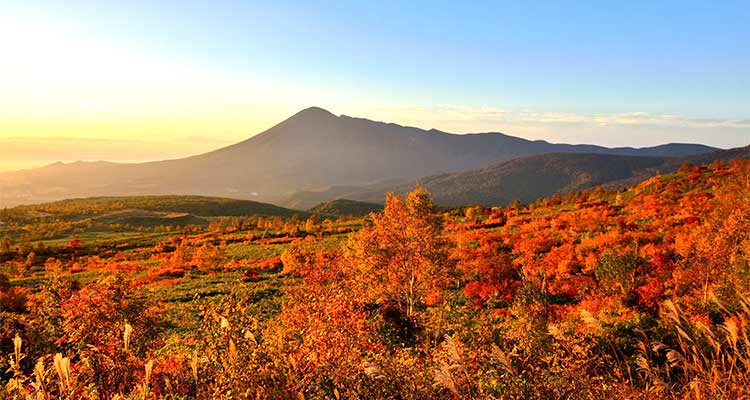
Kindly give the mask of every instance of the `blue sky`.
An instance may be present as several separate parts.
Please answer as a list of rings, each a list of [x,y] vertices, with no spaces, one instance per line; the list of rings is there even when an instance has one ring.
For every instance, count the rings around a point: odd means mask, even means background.
[[[677,141],[697,141],[727,147],[750,143],[750,5],[746,2],[582,2],[421,2],[285,1],[263,2],[204,2],[10,1],[2,4],[0,22],[11,20],[14,27],[1,32],[20,54],[0,78],[9,87],[2,102],[16,105],[0,117],[16,120],[4,128],[12,136],[96,137],[114,140],[208,136],[232,142],[258,132],[299,109],[316,104],[334,112],[460,132],[495,130],[535,139],[635,146]],[[34,125],[35,118],[47,122],[63,119],[59,133],[49,125]],[[144,112],[129,110],[133,103],[143,103]],[[50,50],[61,53],[55,58],[44,58]],[[187,115],[190,123],[182,125],[176,120]],[[25,107],[15,100],[28,97]],[[97,124],[86,124],[87,119],[96,118]],[[37,65],[31,73],[26,64]]]

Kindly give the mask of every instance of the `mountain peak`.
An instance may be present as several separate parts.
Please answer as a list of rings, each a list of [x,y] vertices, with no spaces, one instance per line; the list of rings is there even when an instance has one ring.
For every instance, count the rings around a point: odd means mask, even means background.
[[[293,118],[306,117],[319,117],[317,118],[324,117],[326,118],[331,117],[337,117],[333,113],[320,107],[314,106],[302,110],[293,116]]]

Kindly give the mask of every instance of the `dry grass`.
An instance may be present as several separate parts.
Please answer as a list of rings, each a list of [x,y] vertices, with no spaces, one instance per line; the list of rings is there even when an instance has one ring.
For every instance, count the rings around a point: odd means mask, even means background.
[[[733,399],[750,397],[750,339],[748,335],[750,328],[750,304],[746,298],[739,301],[739,311],[732,312],[715,299],[715,301],[722,313],[723,322],[716,325],[699,320],[691,320],[681,308],[671,301],[664,302],[664,317],[672,322],[676,335],[676,344],[670,346],[657,341],[648,346],[644,345],[637,361],[639,368],[648,380],[647,390],[652,394],[667,398],[678,397],[700,399]]]

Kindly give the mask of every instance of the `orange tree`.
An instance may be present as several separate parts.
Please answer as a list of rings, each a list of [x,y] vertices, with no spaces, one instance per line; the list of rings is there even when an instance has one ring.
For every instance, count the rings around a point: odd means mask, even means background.
[[[388,194],[383,214],[371,214],[372,224],[351,237],[344,254],[345,260],[358,278],[354,283],[359,289],[362,300],[373,304],[394,306],[399,313],[414,320],[419,306],[425,304],[427,298],[440,298],[442,290],[448,285],[451,268],[448,256],[448,242],[441,236],[442,228],[441,221],[434,211],[434,207],[430,195],[419,186],[404,199]]]

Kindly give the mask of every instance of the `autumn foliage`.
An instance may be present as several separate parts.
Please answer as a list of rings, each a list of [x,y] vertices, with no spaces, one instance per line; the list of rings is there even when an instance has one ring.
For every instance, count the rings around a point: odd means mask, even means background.
[[[71,238],[61,244],[20,251],[11,239],[2,242],[6,261],[0,280],[0,372],[3,385],[0,398],[164,398],[315,398],[390,399],[459,398],[496,399],[535,398],[744,398],[750,393],[750,160],[682,167],[678,173],[654,177],[631,187],[562,194],[530,204],[489,207],[475,206],[436,211],[429,194],[419,187],[404,197],[388,195],[383,211],[358,219],[320,222],[319,218],[216,220],[209,228],[162,236],[146,244],[94,245]]]

